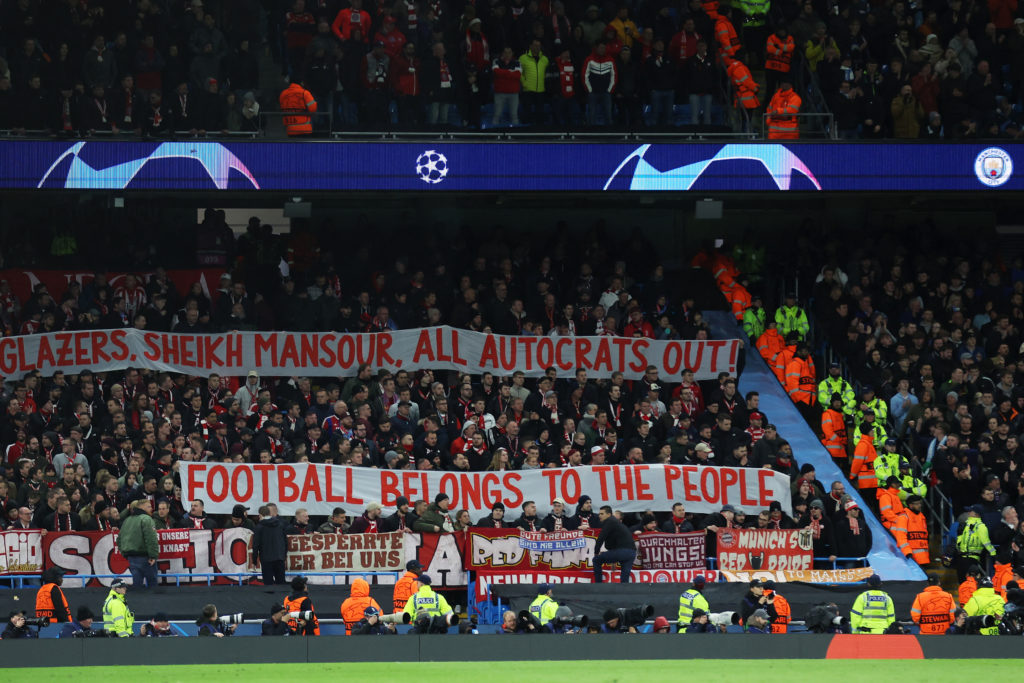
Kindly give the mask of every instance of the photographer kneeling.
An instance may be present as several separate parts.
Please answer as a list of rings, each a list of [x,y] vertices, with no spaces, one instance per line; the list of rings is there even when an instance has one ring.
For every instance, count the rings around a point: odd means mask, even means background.
[[[105,636],[106,632],[102,630],[96,631],[91,629],[95,616],[89,607],[85,606],[80,606],[77,611],[76,619],[65,624],[59,633],[58,638],[83,637]]]
[[[394,623],[389,623],[385,624],[381,619],[381,611],[372,605],[364,609],[364,617],[354,626],[352,631],[354,635],[393,635],[396,631]]]
[[[282,605],[275,603],[272,607],[270,617],[262,622],[261,631],[261,636],[284,636],[297,635],[296,628],[291,627],[286,618],[290,611]],[[304,626],[304,621],[300,623]]]
[[[223,637],[232,635],[235,631],[237,627],[237,623],[241,622],[241,614],[226,615],[225,617],[219,617],[216,606],[212,604],[208,604],[203,608],[201,617],[195,621],[199,629],[197,635],[201,637],[206,636]]]

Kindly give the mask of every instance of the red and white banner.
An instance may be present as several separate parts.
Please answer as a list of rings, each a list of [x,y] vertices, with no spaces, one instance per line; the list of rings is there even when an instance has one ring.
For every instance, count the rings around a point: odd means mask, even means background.
[[[71,270],[34,270],[8,269],[0,271],[0,279],[6,280],[10,285],[12,293],[24,303],[33,293],[34,287],[40,283],[45,284],[52,297],[59,302],[70,283],[76,282],[84,287],[94,280],[95,271]],[[198,282],[207,298],[219,287],[219,277],[225,270],[221,269],[192,269],[166,270],[167,277],[180,295],[185,296],[193,284]],[[123,283],[126,272],[106,272],[108,285],[115,288]],[[153,274],[150,270],[133,273],[145,284],[149,282]]]
[[[406,562],[404,546],[405,532],[393,532],[377,534],[321,534],[291,535],[287,537],[286,572],[354,572],[363,571],[378,572],[403,570]]]
[[[594,576],[592,571],[511,571],[507,572],[495,571],[480,571],[476,573],[478,602],[486,598],[486,590],[489,585],[528,584],[550,583],[555,584],[593,583]],[[697,575],[703,575],[709,584],[719,581],[719,572],[712,570],[652,570],[634,569],[629,577],[632,584],[671,583],[691,583]],[[603,570],[602,579],[604,583],[618,583],[620,579],[620,570],[616,568]]]
[[[645,533],[636,537],[637,552],[642,566],[647,569],[690,570],[702,570],[706,568],[706,532],[700,532],[674,534],[662,533]]]
[[[572,377],[578,367],[587,369],[591,377],[609,377],[618,370],[631,380],[642,377],[648,365],[657,367],[662,378],[677,377],[685,367],[694,370],[697,380],[715,379],[720,371],[735,374],[739,340],[659,341],[642,338],[498,336],[443,326],[383,333],[349,334],[333,332],[310,333],[288,332],[232,332],[214,335],[166,333],[128,329],[68,332],[11,337],[0,340],[0,375],[17,376],[35,370],[48,377],[58,370],[71,374],[86,369],[105,372],[130,366],[198,375],[210,374],[243,375],[250,369],[268,376],[331,376],[354,375],[361,363],[390,370],[444,369],[473,373],[509,374],[520,369],[528,376],[542,376],[548,367],[554,367],[560,377]]]
[[[32,574],[39,573],[43,567],[43,555],[41,549],[41,532],[37,530],[11,531],[0,532],[0,575]]]
[[[310,583],[347,583],[359,576],[358,571],[404,571],[405,562],[417,558],[438,587],[465,587],[468,581],[464,566],[465,534],[426,534],[397,532],[393,534],[341,536],[345,540],[331,544],[326,539],[335,535],[317,534],[290,537],[287,571],[348,572],[337,576],[310,576]],[[71,587],[81,585],[75,574],[104,574],[129,575],[127,561],[117,550],[115,532],[51,532],[44,537],[37,531],[1,533],[9,550],[5,557],[11,570],[0,573],[38,573],[45,568],[58,567],[66,572],[65,585]],[[252,532],[245,529],[212,530],[176,529],[160,531],[161,554],[157,566],[159,574],[180,574],[180,583],[207,583],[206,573],[242,573],[250,571],[249,562]],[[394,575],[363,577],[375,584],[394,584]],[[219,584],[237,583],[238,577],[219,577],[212,582]],[[111,585],[113,576],[99,580],[89,580],[88,585]],[[179,579],[161,579],[165,583],[177,583]],[[369,568],[379,559],[383,567]],[[338,560],[338,552],[345,554],[345,561]],[[332,553],[325,561],[324,553]]]
[[[813,569],[813,546],[809,528],[795,530],[729,529],[720,528],[717,535],[718,569],[722,571],[801,571]]]
[[[470,528],[465,560],[467,570],[499,571],[505,573],[512,571],[548,572],[571,571],[590,571],[592,577],[594,549],[599,530],[591,529],[582,531],[585,542],[584,547],[554,551],[537,551],[522,547],[519,529]],[[636,565],[639,569],[639,559]]]
[[[777,582],[798,582],[827,584],[854,583],[864,581],[876,572],[871,567],[858,567],[848,569],[820,570],[772,571],[720,571],[721,575],[725,581],[730,582],[747,583],[752,580],[757,579],[763,581],[771,580]]]
[[[750,509],[765,509],[775,499],[785,508],[791,504],[789,476],[766,469],[664,465],[617,465],[500,472],[455,472],[388,470],[308,463],[282,464],[243,464],[200,462],[179,462],[184,500],[203,499],[208,512],[228,514],[239,503],[253,509],[273,501],[285,516],[302,507],[316,515],[329,515],[337,505],[356,515],[370,502],[379,502],[386,510],[393,510],[398,497],[431,502],[439,492],[450,496],[450,511],[466,508],[474,518],[488,514],[495,503],[502,502],[508,510],[518,510],[526,500],[535,502],[541,515],[549,512],[551,501],[557,497],[574,507],[582,494],[591,496],[596,506],[606,504],[623,511],[669,510],[674,502],[681,502],[694,513],[718,512],[725,503]]]

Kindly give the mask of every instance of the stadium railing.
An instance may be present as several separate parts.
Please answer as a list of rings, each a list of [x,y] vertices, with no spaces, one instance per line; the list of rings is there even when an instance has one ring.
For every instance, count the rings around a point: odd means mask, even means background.
[[[258,572],[228,572],[164,573],[158,574],[161,585],[201,585],[205,580],[205,585],[211,586],[216,579],[229,578],[233,579],[230,583],[217,585],[231,586],[236,585],[241,586],[254,581],[262,582],[262,574]],[[402,575],[402,571],[356,571],[354,572],[288,572],[285,576],[324,577],[332,579],[320,585],[338,585],[339,580],[351,577],[389,577],[397,581]],[[64,586],[71,588],[83,587],[94,580],[126,578],[126,574],[103,573],[105,574],[68,574],[64,576]],[[41,574],[4,575],[0,578],[0,582],[8,582],[11,589],[18,589],[37,584],[41,578]],[[173,580],[164,582],[164,578]]]

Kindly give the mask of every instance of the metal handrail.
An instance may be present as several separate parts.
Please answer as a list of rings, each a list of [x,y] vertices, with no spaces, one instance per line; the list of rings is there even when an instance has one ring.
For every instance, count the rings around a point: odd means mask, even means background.
[[[788,115],[800,119],[804,119],[810,122],[821,122],[820,129],[822,136],[830,140],[837,140],[837,134],[834,123],[834,115],[830,112],[802,112]],[[764,133],[763,138],[768,140],[768,118],[772,115],[765,112],[762,116],[762,124]],[[809,128],[805,125],[802,129],[798,120],[798,131],[801,135],[809,133],[814,134],[820,132],[813,127]]]
[[[220,578],[237,578],[232,583],[223,585],[243,585],[254,579],[262,579],[262,573],[255,571],[244,572],[207,572],[185,573],[164,573],[158,575],[158,583],[164,583],[162,579],[173,579],[174,587],[181,587],[183,579],[187,585],[202,583],[191,579],[205,579],[207,586],[213,585],[213,580]],[[332,579],[330,585],[338,585],[338,578],[349,578],[353,576],[370,577],[382,576],[393,578],[397,581],[402,575],[402,571],[354,571],[350,572],[286,572],[286,576],[328,577]],[[80,581],[83,585],[93,580],[128,578],[130,574],[69,574],[64,575],[65,586],[78,588],[72,582]],[[39,580],[40,574],[14,575],[2,578],[9,579],[21,579],[19,588],[23,587],[25,580]],[[172,581],[167,581],[165,585],[171,585]]]

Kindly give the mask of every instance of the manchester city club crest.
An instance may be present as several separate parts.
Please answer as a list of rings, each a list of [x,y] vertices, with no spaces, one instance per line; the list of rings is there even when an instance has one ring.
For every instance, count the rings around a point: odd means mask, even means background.
[[[974,166],[977,178],[985,185],[991,187],[1001,186],[1009,180],[1012,174],[1013,166],[1012,159],[1008,153],[1002,149],[993,147],[983,150],[976,158]]]

